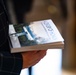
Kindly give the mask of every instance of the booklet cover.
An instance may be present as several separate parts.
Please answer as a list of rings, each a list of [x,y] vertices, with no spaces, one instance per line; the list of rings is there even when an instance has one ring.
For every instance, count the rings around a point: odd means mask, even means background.
[[[9,33],[10,39],[11,51],[12,53],[19,52],[27,51],[38,50],[52,49],[55,48],[63,48],[64,46],[64,40],[61,35],[57,28],[53,22],[53,21],[49,19],[50,20],[44,20],[32,22],[29,24],[20,24],[16,25],[10,24],[9,27]]]

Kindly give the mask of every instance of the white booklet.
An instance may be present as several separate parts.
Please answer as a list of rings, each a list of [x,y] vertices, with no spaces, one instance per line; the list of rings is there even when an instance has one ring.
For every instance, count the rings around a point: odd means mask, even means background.
[[[51,19],[47,19],[49,20],[44,20],[32,22],[29,24],[20,24],[16,25],[10,24],[9,27],[9,33],[10,41],[11,53],[22,52],[26,51],[41,50],[53,49],[57,49],[62,48],[60,49],[64,48],[64,40],[61,35],[57,28]]]

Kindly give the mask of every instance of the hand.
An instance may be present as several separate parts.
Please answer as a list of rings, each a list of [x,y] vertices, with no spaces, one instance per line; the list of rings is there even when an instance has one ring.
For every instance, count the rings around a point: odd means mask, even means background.
[[[36,51],[30,51],[23,53],[21,53],[23,58],[23,69],[26,68],[27,68],[34,65],[40,61],[46,54],[46,50],[40,50]]]

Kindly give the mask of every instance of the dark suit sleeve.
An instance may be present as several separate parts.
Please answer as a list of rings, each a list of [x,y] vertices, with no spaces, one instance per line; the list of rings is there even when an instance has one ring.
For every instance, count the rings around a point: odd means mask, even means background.
[[[22,57],[18,54],[12,54],[8,52],[0,52],[0,75],[20,75],[20,74],[22,68],[22,64],[21,66],[22,62]]]
[[[15,54],[17,53],[14,54],[10,53],[10,49],[8,39],[7,40],[8,36],[8,24],[7,20],[8,22],[6,15],[5,11],[6,13],[4,5],[3,0],[0,0],[0,75],[20,75],[20,72],[22,68],[23,63],[22,65],[23,62],[21,61],[23,60],[21,54],[19,53]]]

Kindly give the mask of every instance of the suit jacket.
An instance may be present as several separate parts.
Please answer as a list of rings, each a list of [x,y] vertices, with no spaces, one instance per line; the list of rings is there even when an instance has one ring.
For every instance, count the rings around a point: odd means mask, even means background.
[[[19,75],[22,68],[22,57],[20,53],[12,54],[10,53],[10,49],[8,39],[9,38],[8,35],[8,27],[9,23],[8,20],[9,22],[8,18],[7,11],[5,7],[5,2],[3,2],[3,0],[1,0],[0,1],[0,75]],[[26,0],[13,0],[15,5],[15,10],[18,18],[22,19],[22,17],[21,17],[23,12],[25,12],[27,10],[29,10],[29,8],[26,8],[26,5],[28,7],[26,4]],[[21,5],[19,7],[16,5]],[[24,7],[27,9],[25,11]],[[8,1],[6,0],[4,0],[4,1]],[[20,13],[17,12],[21,11],[20,12]],[[31,0],[27,0],[29,1]],[[22,4],[23,6],[21,6]],[[19,19],[18,21],[20,21]],[[29,2],[28,3],[29,5]]]

